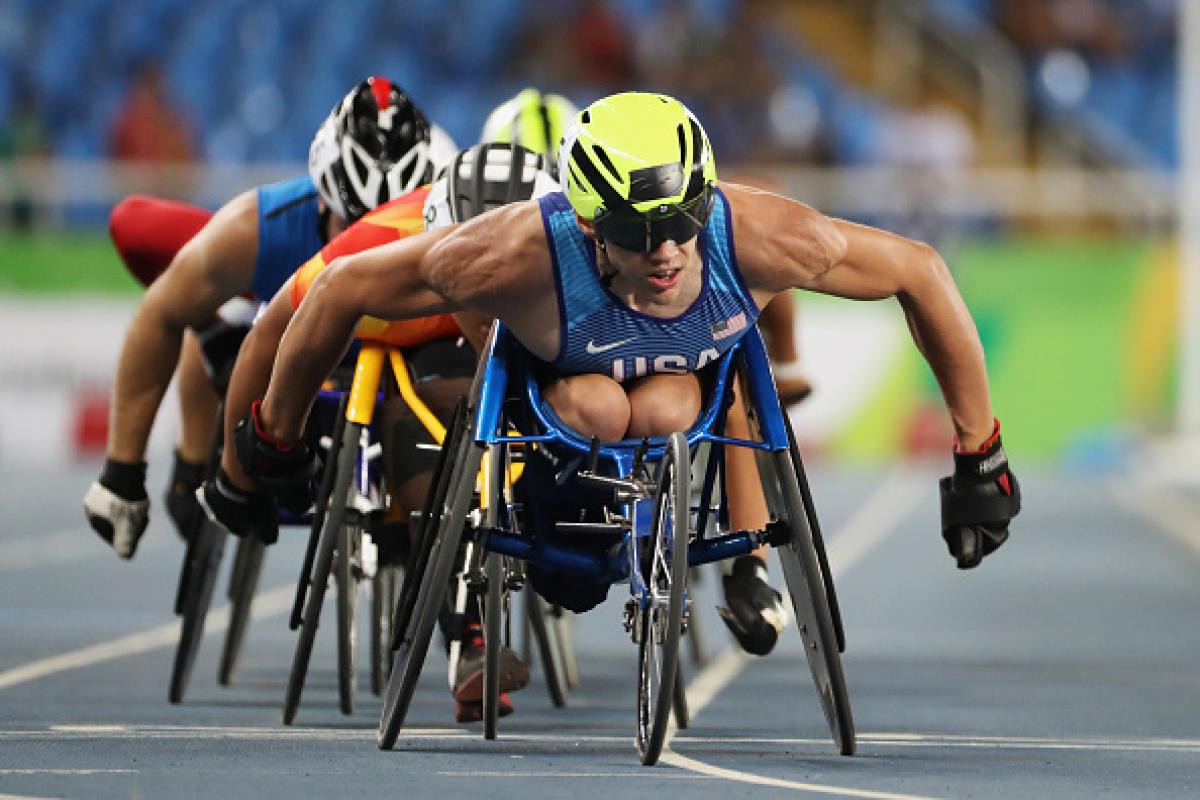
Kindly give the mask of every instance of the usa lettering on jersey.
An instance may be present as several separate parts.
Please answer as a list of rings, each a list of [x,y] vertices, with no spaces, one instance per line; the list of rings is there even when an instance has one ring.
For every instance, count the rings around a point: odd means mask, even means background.
[[[619,383],[642,377],[648,374],[685,374],[702,368],[720,357],[720,352],[715,348],[706,348],[698,356],[694,365],[689,362],[689,358],[682,354],[662,354],[654,357],[642,356],[613,359],[611,363],[611,376]]]

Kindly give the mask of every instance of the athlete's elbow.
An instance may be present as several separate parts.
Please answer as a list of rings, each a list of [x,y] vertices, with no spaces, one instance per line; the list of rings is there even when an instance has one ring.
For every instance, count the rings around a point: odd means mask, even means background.
[[[951,273],[945,261],[934,247],[922,242],[911,242],[904,273],[907,278],[904,294],[923,295],[931,292],[944,293],[948,291],[957,294],[957,290]]]
[[[354,316],[356,318],[364,313],[358,306],[363,302],[359,290],[361,282],[356,273],[361,270],[354,256],[343,256],[334,259],[313,283],[302,304],[329,312]]]

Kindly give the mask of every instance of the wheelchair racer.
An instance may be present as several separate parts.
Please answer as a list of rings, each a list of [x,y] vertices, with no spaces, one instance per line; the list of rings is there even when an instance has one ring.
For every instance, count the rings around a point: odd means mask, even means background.
[[[312,455],[299,443],[304,421],[319,388],[365,314],[396,321],[465,307],[501,319],[530,353],[554,371],[542,394],[565,423],[582,434],[605,440],[660,435],[690,427],[702,405],[697,370],[714,361],[745,333],[771,298],[794,287],[857,300],[897,299],[907,318],[914,342],[936,375],[955,432],[953,474],[941,482],[943,537],[959,568],[973,568],[1007,540],[1009,522],[1020,511],[1019,488],[1009,467],[990,400],[984,354],[975,326],[943,260],[930,246],[880,230],[824,216],[801,203],[771,193],[718,182],[714,157],[700,123],[681,103],[665,95],[631,92],[603,98],[582,110],[560,148],[561,193],[499,209],[459,226],[415,236],[331,263],[313,287],[313,300],[301,306],[282,339],[269,388],[246,430],[255,445],[255,459],[244,462],[258,477],[282,483],[308,476]],[[727,596],[740,643],[755,652],[768,652],[776,640],[778,603],[762,602],[772,591],[755,556],[739,559]],[[745,488],[754,457],[746,448],[730,449],[730,511],[762,504],[761,487]],[[733,462],[739,450],[750,461]],[[576,579],[575,591],[589,589]]]
[[[217,399],[205,370],[206,361],[232,360],[242,335],[213,320],[223,303],[242,294],[269,300],[295,268],[341,230],[377,204],[429,181],[438,160],[454,147],[397,85],[376,75],[358,84],[337,104],[317,132],[310,149],[309,174],[244,192],[214,214],[196,207],[144,197],[132,197],[113,209],[109,230],[120,255],[136,278],[150,287],[138,307],[122,347],[112,399],[111,423],[104,468],[84,498],[85,513],[93,529],[123,558],[131,558],[148,521],[144,455],[151,425],[178,362],[183,429],[166,503],[181,533],[187,536],[197,518],[193,490],[200,484],[211,447]],[[187,329],[205,332],[207,359],[189,335],[180,359],[181,342]]]
[[[480,137],[480,142],[512,142],[540,154],[547,159],[550,173],[558,178],[558,148],[564,132],[578,114],[578,108],[569,100],[561,95],[543,92],[530,86],[495,108],[485,121]]]
[[[205,483],[201,500],[213,519],[240,536],[274,532],[277,512],[273,495],[254,487],[244,474],[235,453],[253,462],[258,446],[253,426],[234,429],[248,410],[254,420],[284,330],[321,273],[335,259],[466,220],[507,203],[547,194],[558,187],[540,156],[516,144],[480,144],[459,152],[432,187],[421,187],[367,213],[299,268],[265,309],[242,345],[226,397],[226,446],[216,478]],[[357,338],[401,348],[418,396],[445,425],[459,396],[468,391],[490,319],[472,313],[436,315],[400,322],[363,318],[356,327]],[[399,395],[384,400],[380,423],[391,506],[387,517],[399,523],[372,534],[382,563],[395,561],[403,547],[409,513],[422,507],[437,459],[431,436]],[[461,723],[482,719],[482,680],[484,651],[476,601],[469,602],[455,684],[456,719]],[[530,671],[508,647],[501,653],[501,714],[510,714],[514,708],[507,693],[526,686]]]

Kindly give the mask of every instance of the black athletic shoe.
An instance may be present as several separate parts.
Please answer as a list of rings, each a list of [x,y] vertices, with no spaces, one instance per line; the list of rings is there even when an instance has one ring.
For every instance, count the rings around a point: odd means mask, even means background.
[[[787,613],[780,594],[768,584],[766,566],[757,558],[747,554],[736,559],[730,575],[723,577],[724,593],[727,606],[718,608],[718,612],[743,649],[750,654],[762,656],[771,652],[787,622]]]

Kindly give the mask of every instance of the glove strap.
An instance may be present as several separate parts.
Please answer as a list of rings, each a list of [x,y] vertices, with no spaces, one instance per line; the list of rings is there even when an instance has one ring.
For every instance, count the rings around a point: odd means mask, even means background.
[[[286,445],[273,437],[266,432],[261,420],[261,412],[262,400],[256,400],[251,403],[250,414],[255,433],[259,440],[263,443],[269,445],[281,453],[288,453],[293,449],[294,445]]]
[[[942,526],[944,531],[959,525],[1005,525],[1018,514],[1021,508],[1021,499],[1019,485],[1012,473],[1007,473],[1011,487],[1011,494],[1006,494],[993,487],[975,487],[956,491],[953,486],[953,479],[949,477],[939,480]]]
[[[106,457],[99,480],[100,484],[121,498],[128,501],[137,501],[147,499],[147,493],[145,488],[146,462],[121,462]]]
[[[1008,461],[1001,441],[999,420],[994,420],[993,432],[980,449],[968,451],[959,450],[956,440],[954,454],[955,471],[954,476],[957,482],[970,485],[985,484],[998,480],[1008,472]]]

